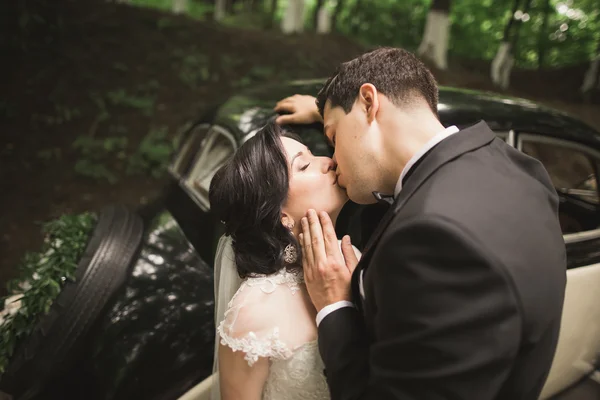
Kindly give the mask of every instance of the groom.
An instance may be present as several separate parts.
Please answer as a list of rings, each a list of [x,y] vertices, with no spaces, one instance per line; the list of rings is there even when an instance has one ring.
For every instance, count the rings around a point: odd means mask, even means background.
[[[332,224],[327,215],[310,210],[302,222],[305,282],[318,314],[319,346],[332,399],[473,400],[537,400],[552,363],[558,338],[566,279],[566,252],[557,216],[558,198],[544,166],[498,139],[484,121],[460,131],[455,126],[444,128],[437,117],[438,88],[432,75],[416,57],[401,49],[382,48],[343,64],[318,94],[317,103],[327,137],[335,149],[338,181],[354,202],[366,204],[387,198],[392,204],[363,251],[360,263],[353,255],[348,238],[344,237],[341,256]],[[289,107],[294,118],[306,111],[298,107]]]

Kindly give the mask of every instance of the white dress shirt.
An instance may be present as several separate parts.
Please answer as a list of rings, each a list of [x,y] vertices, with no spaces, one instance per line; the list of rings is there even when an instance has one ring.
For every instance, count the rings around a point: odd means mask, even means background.
[[[459,132],[459,129],[454,125],[447,128],[433,137],[418,151],[414,155],[407,163],[403,169],[395,187],[394,198],[396,198],[402,189],[402,181],[408,172],[414,165],[421,158],[430,150],[442,141],[455,133]],[[320,322],[329,314],[343,307],[354,307],[353,303],[349,301],[341,301],[328,305],[318,312],[316,319],[317,326],[319,326]],[[362,274],[364,269],[359,277],[359,287],[360,293],[364,298],[363,279]]]

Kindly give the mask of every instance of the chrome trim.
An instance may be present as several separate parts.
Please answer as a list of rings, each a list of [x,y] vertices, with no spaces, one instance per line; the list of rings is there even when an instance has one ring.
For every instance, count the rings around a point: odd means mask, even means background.
[[[193,132],[189,135],[182,147],[178,150],[177,155],[173,161],[170,164],[168,168],[168,172],[175,178],[179,180],[183,178],[182,175],[178,172],[180,165],[183,160],[183,155],[189,151],[188,147],[192,145],[196,136],[200,134],[198,131],[202,129],[210,130],[210,124],[206,123],[202,123],[192,127]]]
[[[180,180],[180,185],[184,190],[203,210],[208,211],[210,208],[210,203],[208,197],[200,195],[197,191],[193,189],[194,182],[189,180],[194,176],[200,160],[206,155],[209,148],[219,135],[223,136],[228,139],[232,146],[232,156],[237,150],[237,143],[234,135],[225,128],[217,125],[212,125],[209,130],[205,138],[206,142],[202,149],[198,153],[193,162],[192,167],[187,175]],[[222,166],[223,164],[215,165],[215,171]]]
[[[514,148],[515,146],[515,131],[512,129],[510,129],[508,134],[506,142],[509,145]]]
[[[600,151],[594,149],[588,146],[567,140],[547,137],[542,135],[537,134],[523,133],[519,133],[517,143],[517,149],[522,151],[522,145],[523,141],[528,139],[532,141],[540,143],[553,144],[559,145],[587,153],[600,161]]]
[[[564,240],[566,245],[567,244],[577,243],[594,239],[600,238],[600,229],[595,229],[593,230],[563,235]]]

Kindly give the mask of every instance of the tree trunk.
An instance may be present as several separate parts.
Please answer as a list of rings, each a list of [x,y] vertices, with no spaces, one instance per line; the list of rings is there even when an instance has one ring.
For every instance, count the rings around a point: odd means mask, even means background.
[[[512,53],[511,36],[510,36],[515,20],[515,13],[518,11],[521,0],[514,0],[509,19],[505,27],[502,41],[494,58],[491,64],[491,77],[492,81],[495,85],[503,87],[507,85],[506,78],[510,76],[510,71],[514,63],[514,58]]]
[[[216,0],[215,7],[214,18],[216,21],[220,21],[225,17],[226,13],[227,4],[227,0]]]
[[[511,29],[514,23],[515,19],[514,17],[516,12],[518,11],[521,0],[515,0],[509,18],[508,23],[506,24],[504,32],[502,41],[505,42],[509,42]]]
[[[323,7],[325,0],[317,0],[313,14],[313,18],[312,16],[313,22],[313,28],[316,32],[317,31],[319,19],[319,15],[321,10]]]
[[[281,26],[283,33],[287,34],[298,33],[302,33],[304,25],[305,0],[288,0],[288,3]]]
[[[337,31],[337,24],[339,16],[345,4],[345,0],[337,0],[337,3],[333,14],[331,20],[331,27],[332,31]]]
[[[331,14],[328,8],[323,5],[318,12],[317,19],[316,32],[319,34],[329,34],[331,31]]]
[[[178,14],[185,13],[187,10],[187,0],[173,0],[172,5],[172,9],[173,13]]]
[[[548,39],[548,35],[546,31],[551,8],[550,0],[545,0],[543,8],[543,18],[542,23],[539,34],[538,41],[538,69],[541,70],[543,66],[547,49]]]
[[[493,61],[491,67],[491,77],[494,84],[499,86],[504,89],[508,88],[510,84],[510,76],[514,62],[514,50],[518,40],[520,29],[522,25],[522,20],[515,21],[515,14],[521,1],[516,0],[505,31],[503,40]],[[527,0],[522,13],[526,15],[529,11],[533,0]]]
[[[583,82],[580,90],[585,96],[589,98],[594,89],[600,90],[600,40],[597,49],[597,54],[595,58],[590,62],[590,65],[585,74]]]
[[[522,20],[519,20],[516,24],[514,29],[515,31],[511,39],[512,48],[514,49],[518,40],[520,32],[523,22]],[[528,14],[529,11],[531,7],[533,0],[526,0],[525,6],[523,12],[524,14]]]
[[[275,17],[278,3],[278,0],[271,0],[267,19],[265,25],[267,29],[272,29],[274,25],[275,21]]]
[[[443,70],[447,69],[447,53],[450,29],[450,23],[449,16],[451,5],[451,0],[434,0],[428,13],[423,36],[421,43],[417,51],[417,54],[432,61],[437,68]]]

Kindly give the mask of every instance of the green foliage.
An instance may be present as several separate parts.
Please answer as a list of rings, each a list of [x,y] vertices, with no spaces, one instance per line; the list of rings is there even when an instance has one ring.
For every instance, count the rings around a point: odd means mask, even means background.
[[[48,126],[61,125],[69,122],[82,115],[79,109],[75,107],[71,107],[55,103],[54,106],[54,113],[47,115],[32,114],[31,118],[31,122],[35,124],[41,122]]]
[[[147,116],[151,116],[154,110],[154,105],[155,101],[154,97],[147,95],[132,94],[128,93],[123,89],[119,89],[107,93],[106,96],[108,100],[112,105],[133,108],[140,111]]]
[[[38,151],[37,156],[39,158],[46,161],[59,160],[62,156],[62,152],[60,148],[47,148],[49,149],[45,149]]]
[[[264,82],[270,79],[274,79],[278,71],[275,71],[273,67],[256,65],[257,66],[252,67],[248,73],[244,76],[235,82],[235,86],[240,87],[245,87],[255,83]]]
[[[133,153],[127,152],[128,143],[126,127],[120,126],[111,126],[109,130],[111,134],[116,135],[103,138],[96,138],[88,136],[80,136],[73,142],[72,147],[78,151],[80,157],[75,165],[75,172],[79,175],[96,180],[103,181],[113,184],[117,182],[119,173],[124,165],[125,171],[128,175],[149,175],[155,178],[161,178],[167,169],[172,154],[176,147],[176,143],[168,137],[168,129],[164,127],[155,128],[150,130]],[[52,153],[48,154],[44,153],[43,157],[51,157]],[[122,161],[115,164],[115,159]]]
[[[554,67],[585,62],[593,58],[600,35],[599,6],[585,0],[571,1],[571,6],[566,6],[570,1],[551,0],[547,23],[544,28],[545,0],[534,0],[528,14],[529,18],[522,23],[515,52],[516,66],[528,68],[539,67],[539,55],[541,51],[546,55],[543,67]],[[494,57],[503,35],[503,30],[511,17],[513,1],[500,1],[484,0],[480,2],[467,0],[459,2],[454,2],[451,14],[452,28],[450,43],[450,53],[461,57],[490,59]],[[567,28],[563,33],[560,28],[564,23]]]
[[[79,152],[80,156],[75,165],[75,171],[78,175],[98,180],[104,180],[112,184],[116,183],[118,180],[117,176],[107,166],[114,155],[122,159],[126,157],[125,151],[128,141],[126,137],[119,136],[103,138],[95,138],[87,136],[80,136],[73,142],[72,147]]]
[[[106,120],[111,116],[107,108],[106,101],[102,96],[97,93],[90,93],[90,98],[95,105],[97,106],[98,110],[98,114],[96,118],[96,124],[102,121]]]
[[[527,19],[521,26],[519,38],[515,51],[515,61],[517,66],[528,68],[535,68],[539,66],[539,54],[544,53],[544,67],[555,67],[586,62],[595,56],[600,38],[600,6],[596,0],[550,0],[550,10],[545,27],[543,22],[545,13],[546,0],[533,0]],[[422,37],[427,14],[431,1],[427,0],[408,0],[400,2],[393,0],[384,0],[373,2],[362,0],[347,0],[343,9],[337,17],[339,31],[369,45],[401,46],[413,51],[417,49]],[[449,55],[463,58],[492,60],[502,39],[505,27],[512,15],[513,0],[462,0],[452,2],[450,17],[452,23],[449,47]]]
[[[197,87],[200,84],[209,80],[210,79],[209,58],[204,54],[198,51],[196,47],[193,47],[186,51],[178,49],[172,52],[174,57],[181,61],[175,65],[176,70],[178,70],[181,81],[193,88]]]
[[[128,160],[127,171],[128,174],[145,174],[149,173],[153,178],[161,178],[167,169],[169,163],[173,152],[176,148],[176,143],[168,138],[168,130],[165,126],[159,128],[151,129],[149,133],[144,137],[136,151]]]
[[[0,375],[4,372],[10,360],[19,341],[31,334],[41,317],[48,313],[52,304],[60,292],[64,283],[68,281],[74,281],[76,268],[80,258],[84,251],[93,228],[96,222],[96,216],[90,212],[77,215],[65,215],[56,220],[46,223],[43,228],[46,238],[41,251],[33,253],[27,253],[18,267],[20,273],[19,277],[8,283],[9,296],[2,299],[3,318],[0,324]],[[11,305],[5,302],[10,296],[13,301],[19,301],[21,306],[9,311]]]
[[[407,0],[402,2],[387,0],[375,2],[351,0],[347,0],[344,8],[338,17],[337,25],[340,32],[353,37],[367,44],[376,45],[401,46],[414,51],[419,45],[422,35],[426,16],[429,6],[429,2],[424,0]]]
[[[188,0],[187,10],[185,14],[189,17],[200,20],[204,20],[207,14],[213,12],[214,8],[214,4],[208,4],[202,1],[198,1]],[[157,9],[171,12],[173,6],[173,0],[131,0],[131,4],[137,6]],[[161,25],[166,23],[163,21],[158,27],[162,29],[170,25]]]

